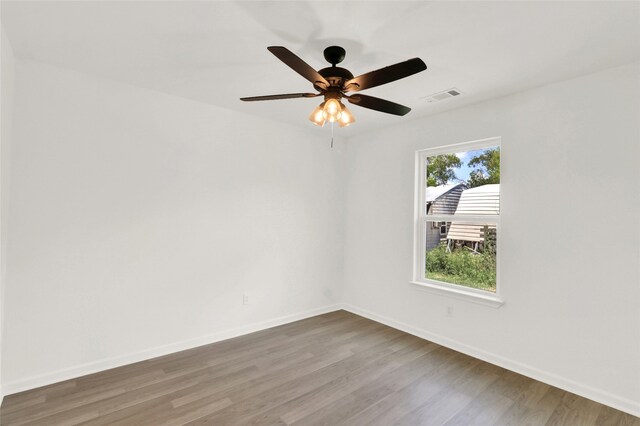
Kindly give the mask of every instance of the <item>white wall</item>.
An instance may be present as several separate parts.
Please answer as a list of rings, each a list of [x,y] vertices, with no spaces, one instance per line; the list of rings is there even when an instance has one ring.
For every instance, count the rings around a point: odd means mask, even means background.
[[[409,121],[385,130],[359,136],[330,150],[326,139],[308,131],[46,65],[17,60],[10,159],[11,168],[9,223],[2,380],[8,393],[108,366],[277,323],[344,300],[349,308],[389,322],[628,411],[637,411],[640,398],[640,227],[640,190],[637,174],[640,141],[638,63],[430,117]],[[418,149],[491,137],[502,136],[502,282],[507,303],[498,310],[420,291],[410,286],[413,230],[414,152]],[[250,295],[250,305],[240,305],[244,291]],[[454,307],[454,317],[446,318],[446,306]],[[7,202],[3,176],[3,209]]]
[[[4,325],[4,298],[6,263],[6,245],[7,229],[6,225],[8,202],[8,186],[10,146],[14,80],[14,57],[12,48],[6,36],[4,28],[0,27],[0,49],[1,53],[0,64],[0,114],[1,118],[0,135],[0,248],[0,402],[4,395],[2,384],[2,360]]]
[[[577,392],[640,414],[640,181],[638,174],[640,150],[640,66],[636,63],[395,126],[351,139],[347,151],[346,184],[345,299],[351,308]],[[412,270],[414,179],[414,153],[419,149],[492,137],[502,136],[501,277],[506,303],[498,309],[421,291],[410,285]],[[453,307],[453,318],[445,317],[447,306]]]
[[[341,149],[329,149],[329,140],[306,130],[42,64],[17,60],[16,69],[9,234],[3,377],[8,393],[135,359],[199,344],[278,322],[280,317],[313,311],[335,303],[341,296],[343,231]],[[243,291],[249,293],[249,305],[242,306]]]

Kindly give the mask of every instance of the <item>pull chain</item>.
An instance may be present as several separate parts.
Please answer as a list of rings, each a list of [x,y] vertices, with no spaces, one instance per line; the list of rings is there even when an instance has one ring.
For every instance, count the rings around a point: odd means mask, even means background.
[[[331,148],[333,148],[334,138],[334,123],[332,120],[331,125]]]

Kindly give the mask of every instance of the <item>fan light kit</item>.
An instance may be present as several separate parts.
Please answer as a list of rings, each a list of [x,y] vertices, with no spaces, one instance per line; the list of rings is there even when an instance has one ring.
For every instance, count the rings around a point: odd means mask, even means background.
[[[337,122],[341,128],[347,126],[356,121],[352,114],[345,105],[336,98],[331,97],[314,109],[309,118],[312,123],[319,126],[323,126],[327,121],[331,123]]]
[[[400,116],[407,114],[411,108],[389,101],[371,96],[357,94],[347,95],[347,92],[355,92],[389,83],[412,75],[427,69],[426,64],[418,57],[355,77],[351,72],[335,65],[345,60],[346,51],[342,47],[336,46],[327,47],[324,51],[324,57],[332,66],[317,71],[289,50],[281,46],[272,46],[267,49],[283,62],[306,79],[311,82],[318,93],[297,93],[240,98],[244,101],[256,101],[298,98],[310,98],[324,96],[324,102],[314,109],[309,118],[312,123],[319,126],[324,126],[325,122],[336,123],[342,128],[356,121],[353,115],[342,101],[343,98],[352,104],[369,109]]]

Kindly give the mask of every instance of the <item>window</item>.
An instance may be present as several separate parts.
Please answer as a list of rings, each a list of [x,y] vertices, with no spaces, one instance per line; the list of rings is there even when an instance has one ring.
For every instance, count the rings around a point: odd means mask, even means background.
[[[416,209],[414,261],[414,283],[434,289],[487,300],[499,301],[498,270],[498,240],[500,232],[500,138],[493,138],[484,140],[418,151],[417,156]]]

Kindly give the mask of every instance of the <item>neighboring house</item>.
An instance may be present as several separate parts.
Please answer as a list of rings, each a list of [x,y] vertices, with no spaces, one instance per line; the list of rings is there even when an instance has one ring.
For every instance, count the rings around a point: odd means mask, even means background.
[[[464,184],[461,183],[457,184],[449,184],[426,188],[426,204],[427,214],[431,214],[435,215],[442,214],[453,214],[456,210],[460,198],[462,193],[465,188]],[[426,232],[426,250],[428,251],[436,247],[442,241],[446,241],[448,229],[451,222],[430,222]]]
[[[500,184],[490,184],[468,189],[463,191],[460,197],[455,214],[460,215],[498,215],[500,206]],[[452,222],[447,236],[449,247],[456,242],[469,245],[476,251],[480,244],[484,243],[485,228],[485,224],[475,224],[459,222]],[[495,226],[489,226],[488,229],[495,229]]]

